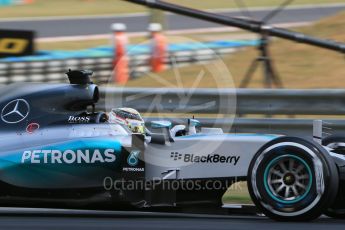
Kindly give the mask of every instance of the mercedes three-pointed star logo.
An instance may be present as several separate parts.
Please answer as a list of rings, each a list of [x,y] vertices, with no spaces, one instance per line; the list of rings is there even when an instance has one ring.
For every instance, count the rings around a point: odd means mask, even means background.
[[[4,122],[12,124],[21,122],[22,121],[29,115],[30,109],[29,103],[26,100],[22,99],[16,99],[11,101],[4,107],[3,108],[1,112],[1,118]]]

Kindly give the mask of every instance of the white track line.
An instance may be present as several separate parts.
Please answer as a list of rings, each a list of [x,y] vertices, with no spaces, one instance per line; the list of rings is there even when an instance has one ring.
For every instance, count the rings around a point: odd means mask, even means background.
[[[35,39],[35,41],[45,43],[57,42],[76,41],[97,40],[104,39],[108,39],[110,40],[112,35],[109,33],[110,34],[89,35],[73,36],[51,37],[43,38],[39,38]],[[166,32],[167,35],[174,35],[195,34],[207,33],[222,32],[234,32],[242,30],[237,28],[231,27],[217,27],[215,28],[202,28],[198,29],[176,30],[171,30]],[[274,26],[283,27],[281,28],[298,27],[305,26],[313,24],[310,22],[299,22],[297,23],[286,23],[274,24]],[[139,37],[146,36],[149,34],[146,32],[133,32],[131,33],[127,33],[128,37]]]

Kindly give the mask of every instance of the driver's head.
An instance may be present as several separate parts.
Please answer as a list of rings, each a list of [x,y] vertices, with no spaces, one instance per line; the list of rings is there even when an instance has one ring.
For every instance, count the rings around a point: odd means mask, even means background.
[[[140,115],[140,114],[137,110],[130,108],[115,108],[114,110],[113,108],[109,114],[109,123],[113,123],[125,125],[134,133],[142,133],[142,135],[145,131],[145,124],[143,119]]]

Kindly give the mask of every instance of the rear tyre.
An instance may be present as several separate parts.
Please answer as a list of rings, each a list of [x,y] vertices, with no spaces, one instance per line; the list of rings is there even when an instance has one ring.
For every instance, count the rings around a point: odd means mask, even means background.
[[[263,146],[256,154],[252,160],[248,172],[248,186],[250,195],[254,203],[265,215],[273,219],[281,221],[303,221],[312,220],[320,216],[333,202],[338,190],[338,173],[334,162],[325,149],[317,143],[313,143],[300,138],[290,137],[282,137],[274,140]]]

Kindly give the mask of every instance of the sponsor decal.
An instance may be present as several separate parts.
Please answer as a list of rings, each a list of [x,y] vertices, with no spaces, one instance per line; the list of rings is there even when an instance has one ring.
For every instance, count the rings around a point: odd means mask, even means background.
[[[15,99],[6,104],[3,108],[1,112],[1,119],[6,123],[13,124],[18,123],[22,121],[28,116],[30,112],[30,108],[29,104],[26,100],[22,99]]]
[[[128,165],[132,166],[133,167],[138,165],[139,161],[139,157],[140,151],[136,150],[135,150],[131,151],[131,152],[128,157],[127,160]]]
[[[225,163],[230,164],[237,165],[240,159],[240,156],[236,156],[215,154],[202,155],[188,154],[183,154],[176,152],[171,152],[171,156],[174,160],[175,161],[182,160],[186,163]]]
[[[132,167],[124,167],[122,171],[125,172],[143,172],[145,171],[144,167],[136,167],[139,163],[139,159],[140,151],[138,150],[132,150],[128,156],[127,160],[127,164]]]
[[[69,116],[68,122],[71,123],[89,123],[91,119],[89,116]]]
[[[21,53],[26,47],[28,43],[28,40],[24,39],[16,38],[3,38],[1,39],[0,40],[0,51],[1,53],[16,54]]]
[[[108,149],[102,150],[96,149],[92,150],[86,149],[84,150],[67,150],[63,151],[57,150],[29,150],[22,153],[21,163],[42,164],[62,164],[60,163],[68,164],[72,164],[76,163],[80,164],[106,163],[116,162],[115,149]]]
[[[143,168],[136,168],[126,167],[122,169],[124,170],[122,171],[127,172],[143,172],[146,170],[142,167]]]
[[[182,158],[182,154],[177,152],[171,152],[171,158],[172,158],[176,161],[177,160],[181,160]]]
[[[5,57],[30,55],[34,53],[34,33],[33,31],[11,30],[2,30],[1,28],[0,33],[0,58]]]
[[[40,127],[38,123],[30,123],[26,128],[26,132],[30,134],[31,134],[35,131],[39,129]]]

